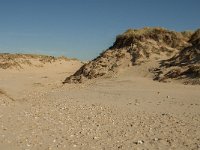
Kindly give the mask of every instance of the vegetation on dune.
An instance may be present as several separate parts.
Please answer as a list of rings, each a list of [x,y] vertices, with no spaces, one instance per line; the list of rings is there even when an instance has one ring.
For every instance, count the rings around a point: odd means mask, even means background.
[[[191,82],[193,84],[200,84],[200,40],[200,29],[197,30],[197,31],[193,33],[189,41],[190,45],[189,46],[184,48],[177,53],[179,54],[177,54],[171,58],[166,60],[163,60],[160,67],[160,73],[156,75],[158,76],[156,78],[162,81],[170,78],[177,79],[185,79],[187,83]]]
[[[33,65],[31,61],[32,60],[36,60],[42,64],[51,63],[56,61],[57,60],[66,60],[64,61],[72,60],[63,56],[59,57],[50,56],[46,55],[32,54],[14,54],[4,53],[0,53],[0,67],[1,69],[16,68],[21,69],[23,68],[22,65],[31,65],[29,66]]]
[[[143,28],[141,29],[129,29],[125,32],[122,34],[117,36],[114,45],[110,48],[120,48],[130,46],[137,42],[138,41],[144,41],[148,39],[151,39],[155,41],[160,43],[164,43],[171,47],[176,48],[178,48],[185,44],[183,43],[186,41],[191,37],[190,32],[184,32],[183,34],[179,32],[171,31],[168,30],[163,28]]]
[[[181,71],[176,70],[172,70],[168,72],[163,71],[166,67],[175,66],[186,63],[187,65],[192,64],[198,65],[200,60],[199,55],[199,45],[196,44],[199,43],[199,29],[195,32],[191,31],[177,32],[168,30],[160,27],[152,28],[147,27],[140,29],[129,29],[122,34],[117,36],[114,44],[110,48],[103,52],[96,58],[83,66],[73,75],[65,79],[64,83],[78,83],[82,82],[86,79],[91,79],[100,77],[112,74],[117,74],[118,70],[123,69],[131,65],[138,65],[145,62],[149,60],[160,60],[161,64],[160,68],[155,69],[160,71],[154,75],[157,77],[154,79],[161,79],[161,74],[166,77],[174,78],[183,74],[187,74],[187,75],[191,72],[197,72],[191,69],[187,71],[186,70],[190,68],[185,69],[185,73]],[[163,56],[169,59],[164,61]],[[195,75],[199,73],[194,73]]]
[[[197,46],[197,44],[199,49],[200,45],[200,29],[196,30],[196,31],[191,37],[190,41],[188,42],[192,43],[192,44]]]

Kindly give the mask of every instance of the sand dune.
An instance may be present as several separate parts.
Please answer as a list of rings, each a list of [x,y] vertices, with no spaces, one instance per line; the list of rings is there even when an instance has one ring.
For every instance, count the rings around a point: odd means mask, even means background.
[[[57,58],[49,56],[4,54],[0,55],[0,149],[16,150],[27,149],[35,150],[52,149],[82,149],[86,150],[95,149],[167,149],[176,149],[185,150],[192,149],[196,150],[200,148],[200,88],[199,84],[181,84],[186,81],[196,83],[199,79],[199,71],[191,68],[199,65],[199,50],[198,31],[194,33],[186,32],[180,33],[159,28],[146,28],[141,30],[130,30],[118,37],[113,46],[101,54],[100,56],[86,64],[74,59]],[[174,69],[181,69],[182,73],[177,76],[167,76],[168,72]],[[156,78],[159,80],[164,77],[167,83],[152,80]],[[192,69],[192,73],[187,73],[182,70]],[[68,83],[82,83],[80,84],[66,84]]]
[[[112,46],[101,54],[96,58],[83,66],[73,75],[65,79],[64,83],[79,83],[92,79],[102,77],[114,76],[120,74],[121,71],[133,66],[137,67],[145,63],[149,65],[146,73],[149,74],[154,73],[153,79],[161,81],[172,81],[168,79],[175,79],[188,84],[199,84],[199,75],[196,75],[199,71],[199,56],[200,52],[199,41],[199,29],[195,32],[180,32],[170,31],[166,29],[160,28],[145,28],[136,30],[130,29],[121,35],[117,36],[116,40]],[[176,67],[177,67],[184,63],[186,67],[180,71],[180,66],[178,72]],[[196,78],[193,81],[194,75],[191,79],[187,77],[191,76],[195,74]],[[157,63],[157,68],[154,68],[155,63]],[[173,66],[173,68],[169,68],[168,66]],[[185,77],[181,78],[182,75],[185,75]],[[143,69],[141,66],[140,68],[142,71]],[[187,80],[180,80],[185,79]]]
[[[0,69],[0,88],[5,91],[10,95],[13,96],[17,95],[18,96],[23,96],[26,91],[42,89],[48,87],[56,87],[62,85],[62,82],[66,75],[70,75],[74,73],[77,69],[81,67],[83,64],[82,62],[74,59],[69,59],[62,57],[57,58],[50,56],[33,55],[25,54],[1,54],[0,60],[2,66],[5,66],[1,68]]]

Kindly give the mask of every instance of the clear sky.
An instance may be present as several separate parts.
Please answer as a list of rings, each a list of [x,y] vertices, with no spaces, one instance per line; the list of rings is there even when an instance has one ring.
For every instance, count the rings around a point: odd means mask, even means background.
[[[145,26],[159,26],[178,31],[200,29],[200,0],[0,0],[0,52],[23,53],[39,53],[53,55],[57,56],[62,55],[78,58],[84,60],[91,59],[98,55],[102,51],[112,45],[116,36],[129,28],[141,28]]]

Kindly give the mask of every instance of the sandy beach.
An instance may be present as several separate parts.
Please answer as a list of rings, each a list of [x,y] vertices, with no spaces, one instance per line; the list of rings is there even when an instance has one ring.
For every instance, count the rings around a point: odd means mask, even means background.
[[[74,0],[0,0],[0,150],[200,150],[200,0],[167,1],[155,0]]]
[[[83,64],[77,61],[62,62],[58,62],[47,64],[40,68],[36,67],[35,68],[27,66],[20,70],[14,69],[0,70],[0,85],[1,90],[0,99],[0,149],[27,149],[86,149],[163,149],[178,149],[182,150],[195,149],[200,149],[200,85],[184,85],[176,82],[166,83],[157,82],[148,77],[140,76],[132,69],[124,71],[118,76],[110,78],[93,80],[80,84],[67,84],[63,85],[62,82],[66,74],[71,75]]]

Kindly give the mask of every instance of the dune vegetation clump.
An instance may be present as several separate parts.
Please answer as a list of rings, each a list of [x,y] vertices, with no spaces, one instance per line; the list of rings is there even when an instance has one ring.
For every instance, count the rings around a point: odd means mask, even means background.
[[[57,57],[45,55],[31,54],[14,54],[4,53],[0,53],[0,68],[3,69],[8,69],[13,68],[22,69],[24,65],[33,66],[37,66],[39,65],[35,65],[34,62],[37,62],[41,64],[41,65],[38,66],[42,66],[43,64],[55,62],[57,60],[62,60],[66,61],[71,60],[63,56],[61,57]]]
[[[179,79],[185,79],[185,82],[190,82],[193,84],[199,84],[200,82],[200,39],[200,29],[199,29],[192,35],[190,40],[189,41],[190,45],[189,46],[184,48],[176,55],[169,59],[165,60],[162,61],[160,68],[161,72],[160,73],[157,77],[157,79],[161,80],[165,80],[170,78]],[[178,74],[175,76],[171,76],[171,73],[169,72],[176,72],[176,70],[179,70],[179,74]]]
[[[168,30],[163,28],[151,28],[145,27],[147,28],[139,29],[140,30],[134,29],[129,29],[125,32],[122,34],[117,36],[116,41],[112,47],[110,48],[120,48],[130,46],[139,41],[142,42],[144,42],[148,40],[153,40],[161,44],[165,44],[169,46],[174,48],[178,48],[184,45],[188,38],[188,35],[186,36],[179,32],[171,31]]]

